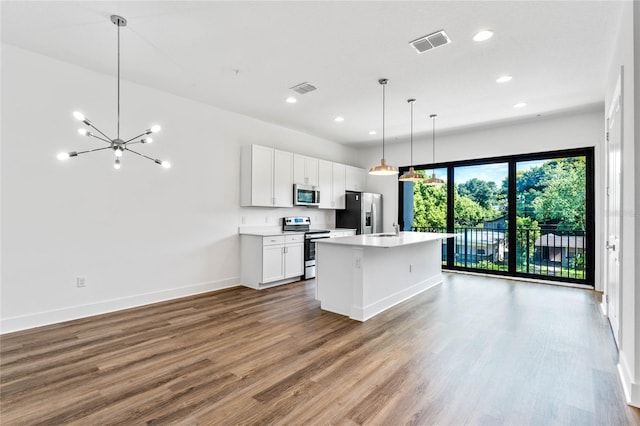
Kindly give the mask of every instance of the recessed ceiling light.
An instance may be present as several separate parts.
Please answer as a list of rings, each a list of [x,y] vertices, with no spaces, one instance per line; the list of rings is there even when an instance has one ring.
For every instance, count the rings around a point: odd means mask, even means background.
[[[340,116],[338,116],[334,118],[334,121],[337,122],[343,122],[344,120],[344,118]]]
[[[508,75],[503,75],[496,79],[496,82],[499,83],[503,83],[508,82],[512,80],[512,76]]]
[[[492,30],[482,30],[477,33],[473,36],[473,40],[477,42],[480,42],[485,41],[493,37],[494,33]]]
[[[286,100],[286,102],[292,104],[297,102],[297,99],[293,97],[287,97]]]
[[[514,104],[513,107],[516,108],[522,108],[527,106],[527,104],[523,102],[521,102]]]
[[[367,133],[370,135],[375,135],[378,133],[374,130],[372,130]]]

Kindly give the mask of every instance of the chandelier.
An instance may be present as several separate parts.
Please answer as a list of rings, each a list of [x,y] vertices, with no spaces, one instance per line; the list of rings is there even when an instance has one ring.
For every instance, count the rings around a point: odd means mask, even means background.
[[[104,142],[109,145],[105,147],[82,151],[62,152],[57,155],[58,160],[65,160],[71,157],[75,157],[82,154],[105,150],[112,150],[115,155],[114,169],[120,169],[121,165],[121,159],[125,151],[129,152],[150,160],[160,165],[165,168],[171,167],[170,162],[152,158],[129,148],[135,144],[149,144],[154,140],[147,136],[161,130],[160,125],[154,125],[136,136],[126,140],[120,139],[120,27],[126,26],[127,22],[125,18],[117,15],[111,15],[110,21],[117,26],[117,40],[118,44],[117,55],[117,127],[116,138],[112,138],[108,136],[100,130],[87,118],[80,112],[76,111],[72,114],[75,118],[97,132],[97,134],[84,128],[77,130],[81,135],[94,138]]]

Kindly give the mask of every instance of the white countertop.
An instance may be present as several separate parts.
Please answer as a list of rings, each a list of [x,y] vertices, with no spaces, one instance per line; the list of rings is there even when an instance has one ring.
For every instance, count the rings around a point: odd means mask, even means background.
[[[267,237],[270,236],[296,235],[300,235],[304,234],[304,231],[297,231],[265,230],[261,230],[249,231],[245,230],[240,232],[240,235],[250,235]]]
[[[444,239],[455,236],[455,234],[416,232],[400,232],[398,236],[394,234],[372,234],[360,235],[331,239],[320,239],[315,242],[319,244],[325,244],[346,245],[366,247],[389,248],[422,243]]]
[[[267,229],[256,227],[256,229],[244,228],[239,230],[240,235],[269,236],[294,235],[299,234],[304,234],[304,231],[283,231],[280,229]],[[317,228],[320,229],[325,229],[328,231],[355,231],[355,229],[349,228]]]

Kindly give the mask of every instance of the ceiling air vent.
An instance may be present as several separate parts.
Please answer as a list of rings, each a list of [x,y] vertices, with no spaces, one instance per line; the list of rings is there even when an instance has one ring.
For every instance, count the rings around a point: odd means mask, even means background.
[[[290,88],[292,90],[300,94],[305,94],[312,91],[317,89],[316,87],[306,82],[303,83],[299,84]]]
[[[420,53],[421,53],[446,44],[451,43],[450,39],[447,35],[444,30],[440,30],[440,31],[424,36],[409,43]]]

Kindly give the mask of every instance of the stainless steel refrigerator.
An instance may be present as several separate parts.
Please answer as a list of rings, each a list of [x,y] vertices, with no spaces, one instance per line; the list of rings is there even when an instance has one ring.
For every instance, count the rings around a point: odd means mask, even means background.
[[[366,193],[346,191],[346,208],[343,210],[336,210],[336,228],[343,228],[356,229],[356,234],[366,234],[379,233],[383,232],[382,219],[382,194]]]

